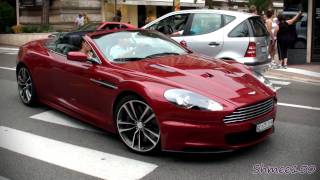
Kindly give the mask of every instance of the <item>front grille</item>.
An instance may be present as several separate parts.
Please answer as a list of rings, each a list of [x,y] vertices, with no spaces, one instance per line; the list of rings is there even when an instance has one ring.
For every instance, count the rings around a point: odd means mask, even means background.
[[[266,135],[270,134],[274,132],[274,127],[273,127],[269,129],[260,133],[257,133],[255,130],[255,128],[248,130],[249,131],[235,133],[227,134],[225,137],[226,142],[231,145],[239,145],[253,142],[258,140],[266,136]]]
[[[230,115],[224,117],[224,123],[229,123],[233,122],[244,121],[248,120],[253,119],[271,111],[273,108],[274,104],[274,100],[272,99],[270,99],[266,100],[257,104],[241,108],[239,108]]]

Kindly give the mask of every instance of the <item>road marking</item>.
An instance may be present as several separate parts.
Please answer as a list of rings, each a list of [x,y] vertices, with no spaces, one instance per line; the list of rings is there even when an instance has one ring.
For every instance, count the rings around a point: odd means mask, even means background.
[[[287,85],[291,84],[291,82],[283,81],[274,80],[270,80],[270,81],[272,84],[281,85],[287,86]]]
[[[0,65],[0,69],[9,70],[15,71],[16,69],[16,68],[2,67]]]
[[[289,80],[287,78],[283,78],[275,76],[267,75],[265,75],[263,76],[269,79],[273,79],[284,80]]]
[[[0,176],[0,180],[10,180],[2,176]]]
[[[51,123],[65,126],[79,129],[91,131],[96,132],[103,133],[103,132],[93,128],[81,122],[80,121],[67,116],[65,114],[54,111],[48,111],[41,113],[31,116],[30,118],[42,121]]]
[[[295,73],[304,75],[309,76],[317,77],[320,78],[320,73],[306,70],[302,69],[292,68],[288,68],[286,69],[278,69],[276,70],[282,71]]]
[[[291,104],[278,102],[277,105],[284,106],[292,107],[299,108],[308,109],[312,110],[316,110],[320,111],[320,108],[318,107],[307,106],[301,105]]]
[[[282,88],[280,87],[276,86],[274,87],[275,91],[277,91]]]
[[[0,126],[0,147],[4,148],[17,153],[53,164],[99,178],[111,180],[135,180],[143,177],[151,172],[158,167],[157,165],[106,153],[95,150],[74,145],[43,137],[29,133],[7,127]]]
[[[5,54],[14,55],[18,54],[18,49],[6,48],[0,48],[0,54]]]

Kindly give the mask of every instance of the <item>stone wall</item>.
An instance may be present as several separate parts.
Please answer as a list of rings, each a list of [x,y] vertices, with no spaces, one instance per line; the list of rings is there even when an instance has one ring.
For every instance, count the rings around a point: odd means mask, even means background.
[[[85,13],[88,15],[90,21],[102,21],[101,12],[101,0],[54,0],[50,7],[49,16],[49,21],[51,26],[56,30],[60,30],[65,31],[73,28],[74,21],[76,17],[80,12]],[[22,25],[39,25],[41,22],[41,7],[27,7],[19,9],[21,12],[20,21]]]
[[[9,45],[20,46],[30,41],[40,39],[48,38],[48,35],[51,33],[20,33],[18,34],[0,34],[0,44],[5,44]]]

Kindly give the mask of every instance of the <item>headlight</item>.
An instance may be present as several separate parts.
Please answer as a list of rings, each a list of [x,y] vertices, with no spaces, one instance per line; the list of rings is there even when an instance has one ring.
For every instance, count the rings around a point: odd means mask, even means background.
[[[164,97],[170,102],[180,107],[187,109],[196,109],[214,111],[219,111],[223,110],[223,106],[217,102],[199,94],[187,90],[181,89],[169,89],[171,90],[167,90],[164,94]]]
[[[268,87],[275,92],[276,90],[272,83],[265,77],[260,73],[255,71],[253,71],[253,73],[254,77],[264,84]]]

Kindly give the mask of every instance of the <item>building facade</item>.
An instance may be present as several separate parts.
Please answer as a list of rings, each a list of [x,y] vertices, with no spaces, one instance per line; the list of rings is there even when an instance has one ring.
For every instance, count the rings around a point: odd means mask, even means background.
[[[90,21],[111,21],[115,15],[116,10],[120,10],[122,16],[121,21],[130,23],[139,27],[143,25],[148,21],[152,20],[172,11],[173,11],[173,0],[50,0],[49,19],[50,24],[54,29],[61,30],[67,30],[72,28],[75,19],[78,13],[86,13],[90,19]],[[22,25],[36,25],[41,23],[41,16],[42,0],[20,0],[20,16],[19,20]],[[213,8],[218,9],[223,9],[243,11],[247,11],[247,0],[213,0]],[[180,9],[186,9],[205,8],[205,0],[180,0]]]
[[[50,0],[49,13],[49,22],[52,27],[57,30],[67,30],[72,29],[75,19],[78,14],[83,12],[87,14],[91,21],[102,21],[101,6],[101,0]],[[25,25],[38,25],[41,23],[42,7],[42,0],[25,0],[20,2],[20,24]]]

